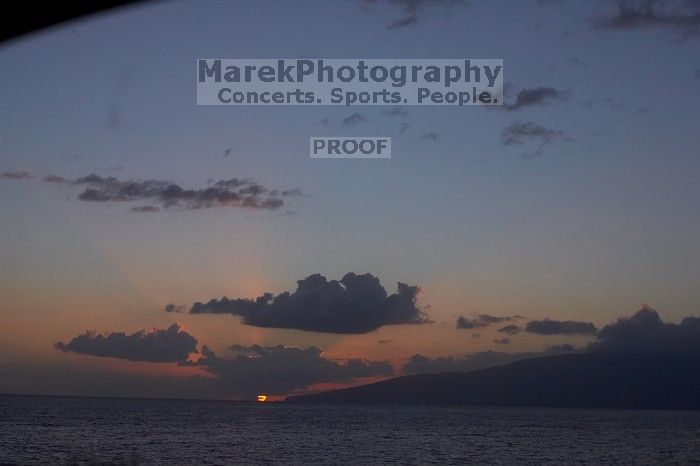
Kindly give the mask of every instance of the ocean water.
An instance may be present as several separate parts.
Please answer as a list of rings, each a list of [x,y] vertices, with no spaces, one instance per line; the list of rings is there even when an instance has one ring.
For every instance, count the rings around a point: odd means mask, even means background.
[[[41,464],[308,464],[313,463],[362,465],[388,463],[413,464],[700,464],[700,412],[457,407],[335,406],[307,406],[276,404],[251,404],[211,401],[70,398],[0,396],[0,463]]]

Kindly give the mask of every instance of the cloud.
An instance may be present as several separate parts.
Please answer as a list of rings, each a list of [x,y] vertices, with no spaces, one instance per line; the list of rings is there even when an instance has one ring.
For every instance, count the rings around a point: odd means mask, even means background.
[[[504,345],[510,344],[511,340],[508,338],[502,338],[498,339],[494,339],[493,342],[497,344]]]
[[[202,356],[196,361],[182,364],[199,367],[216,376],[215,384],[225,388],[230,394],[250,396],[260,393],[277,395],[304,388],[317,383],[344,383],[360,377],[389,376],[395,374],[392,365],[387,361],[367,361],[360,359],[349,359],[343,363],[323,358],[321,348],[313,347],[304,349],[279,345],[266,347],[257,345],[248,346],[234,345],[228,348],[234,353],[232,357],[220,357],[204,345],[201,351]]]
[[[475,319],[468,319],[462,316],[459,316],[456,323],[456,328],[461,329],[473,329],[487,326],[488,324],[482,323]]]
[[[529,322],[526,327],[526,331],[546,335],[590,335],[596,338],[581,349],[569,343],[546,346],[542,351],[509,353],[497,351],[478,352],[462,357],[443,357],[431,358],[418,354],[412,355],[400,370],[405,374],[452,372],[466,372],[510,363],[518,360],[562,354],[581,352],[640,354],[667,354],[700,356],[700,317],[691,316],[683,318],[680,323],[664,322],[656,310],[646,306],[630,317],[621,318],[597,331],[594,325],[590,322],[542,320]],[[494,340],[495,344],[507,344],[507,338]]]
[[[402,16],[394,20],[386,26],[388,30],[399,29],[416,24],[426,16],[426,12],[430,9],[440,9],[447,14],[451,13],[454,7],[467,4],[465,0],[362,0],[362,3],[366,6],[382,3],[388,4],[400,9]]]
[[[287,189],[268,189],[262,185],[248,178],[236,178],[217,180],[209,180],[210,187],[195,189],[185,188],[171,181],[151,179],[143,181],[137,180],[120,180],[111,176],[105,177],[96,174],[92,174],[72,180],[56,175],[47,175],[41,180],[46,183],[85,186],[78,196],[81,201],[97,203],[118,202],[136,202],[147,201],[160,204],[160,207],[153,205],[133,206],[130,210],[136,212],[156,212],[163,208],[179,208],[189,210],[196,209],[226,207],[275,210],[285,205],[284,198],[305,196],[299,188]],[[30,173],[22,170],[22,172],[5,172],[1,176],[7,179],[31,179],[35,177]]]
[[[32,179],[33,175],[26,171],[7,171],[1,174],[0,177],[11,180],[25,180]]]
[[[395,117],[407,117],[409,116],[409,112],[401,107],[397,106],[395,106],[390,109],[386,109],[382,110],[382,114],[386,116]]]
[[[537,144],[536,149],[531,152],[522,154],[523,159],[531,159],[543,155],[545,146],[557,139],[570,140],[570,138],[564,136],[562,131],[550,129],[533,122],[514,122],[503,130],[501,137],[501,141],[503,145],[507,146],[516,144],[520,145],[531,141]]]
[[[44,181],[66,183],[76,186],[86,186],[78,196],[81,201],[97,203],[116,202],[140,202],[147,201],[160,204],[162,208],[179,208],[189,210],[194,209],[230,207],[252,209],[278,209],[285,204],[284,198],[304,195],[299,189],[280,190],[275,188],[271,190],[249,179],[233,178],[214,181],[207,188],[189,189],[169,181],[152,179],[143,181],[135,180],[120,180],[114,177],[104,177],[94,173],[71,181],[51,175],[45,177]],[[135,206],[130,210],[138,212],[156,212],[160,207],[153,205]]]
[[[497,323],[512,321],[520,316],[494,316],[486,314],[481,314],[473,318],[470,319],[460,315],[457,320],[456,327],[459,329],[473,329],[485,327]]]
[[[183,305],[170,303],[171,304],[167,304],[164,308],[164,312],[171,313],[180,313],[184,312],[185,308]]]
[[[387,25],[387,29],[390,30],[398,29],[417,24],[418,22],[418,14],[416,11],[394,21]]]
[[[498,329],[498,332],[503,333],[510,335],[514,335],[520,332],[521,330],[520,326],[514,325],[508,325]]]
[[[61,351],[103,357],[110,357],[136,361],[163,362],[185,362],[191,353],[197,353],[197,339],[189,334],[178,324],[173,324],[166,330],[153,329],[150,333],[144,330],[128,335],[123,332],[114,332],[106,334],[101,334],[90,331],[72,338],[68,343],[58,342],[54,344],[55,348]]]
[[[656,29],[667,30],[680,34],[682,38],[696,37],[700,36],[700,2],[691,0],[619,0],[617,4],[616,11],[612,14],[598,18],[594,22],[594,27],[605,30],[629,31],[633,30]]]
[[[597,333],[597,340],[588,345],[587,350],[593,352],[632,353],[663,353],[700,355],[700,317],[689,316],[684,318],[678,324],[662,321],[657,311],[647,306],[645,306],[629,318],[620,318],[615,322],[604,327]]]
[[[319,383],[346,383],[358,378],[371,377],[388,377],[394,375],[393,366],[387,361],[371,361],[355,358],[340,361],[323,357],[321,348],[313,347],[305,349],[285,346],[231,345],[228,349],[232,352],[232,356],[220,357],[205,345],[197,352],[197,340],[186,332],[177,323],[165,330],[143,331],[128,335],[119,331],[103,335],[90,332],[75,337],[68,343],[59,342],[54,345],[58,350],[87,355],[118,358],[133,361],[162,362],[176,363],[180,367],[200,368],[204,373],[182,377],[151,379],[151,383],[167,383],[176,387],[167,396],[205,398],[251,397],[259,393],[281,395]],[[134,395],[153,392],[145,381],[140,381]],[[128,383],[129,374],[119,374],[112,383]],[[81,374],[85,386],[95,386],[89,374]],[[108,373],[94,373],[92,379],[113,375]],[[189,359],[193,354],[200,354],[196,359]]]
[[[131,211],[136,212],[147,213],[156,212],[160,211],[160,208],[150,205],[147,205],[143,206],[135,206],[130,209]]]
[[[237,298],[231,299],[225,297],[204,303],[198,302],[193,304],[190,310],[191,314],[229,314],[242,317],[242,324],[260,327],[294,329],[317,332],[349,334],[358,334],[370,332],[386,325],[409,324],[421,324],[429,322],[423,311],[416,306],[416,298],[420,288],[399,282],[395,294],[388,295],[378,278],[370,274],[357,275],[349,272],[340,280],[328,280],[320,274],[313,274],[304,279],[297,281],[297,289],[293,292],[284,292],[276,296],[270,293],[266,293],[254,299]]]
[[[474,353],[461,357],[441,357],[431,358],[418,354],[411,356],[401,369],[402,373],[407,374],[432,373],[457,372],[465,372],[493,367],[529,358],[569,353],[576,351],[570,348],[551,347],[539,352],[520,352],[512,353],[497,351],[487,351]]]
[[[539,139],[543,144],[547,143],[556,138],[562,136],[563,132],[556,130],[550,129],[532,122],[515,122],[504,129],[502,136],[502,141],[503,145],[521,144],[530,139]]]
[[[571,344],[567,343],[563,343],[556,345],[550,345],[545,348],[545,351],[549,353],[563,353],[576,352],[580,351],[580,349]]]
[[[515,103],[502,106],[507,111],[511,111],[518,110],[525,107],[541,105],[546,105],[554,101],[565,101],[569,99],[571,91],[560,91],[554,88],[548,87],[537,87],[535,88],[529,88],[520,90],[517,94]]]
[[[68,182],[67,181],[64,177],[55,175],[47,175],[41,180],[47,183],[60,184],[65,184]]]
[[[526,324],[525,331],[531,333],[542,335],[594,335],[597,330],[594,324],[590,322],[574,321],[559,321],[546,318],[543,320],[537,320],[531,321]]]
[[[593,109],[599,106],[606,109],[611,111],[618,112],[623,110],[628,106],[629,102],[626,100],[621,100],[610,96],[596,99],[593,98],[584,100],[580,102],[581,105],[589,109]]]
[[[366,117],[365,116],[361,114],[356,112],[343,119],[342,124],[348,126],[355,126],[361,123],[367,122],[368,121]]]

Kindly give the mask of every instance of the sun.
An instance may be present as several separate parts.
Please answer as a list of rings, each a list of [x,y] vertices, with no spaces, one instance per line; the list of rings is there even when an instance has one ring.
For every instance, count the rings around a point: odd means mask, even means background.
[[[261,394],[257,396],[257,402],[258,402],[262,403],[267,401],[268,398],[267,395]]]

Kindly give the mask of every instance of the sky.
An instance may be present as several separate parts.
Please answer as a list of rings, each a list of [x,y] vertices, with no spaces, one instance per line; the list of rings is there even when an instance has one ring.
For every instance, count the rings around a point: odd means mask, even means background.
[[[0,393],[248,399],[260,392],[274,397],[366,382],[409,373],[480,368],[525,357],[575,351],[697,351],[700,266],[700,111],[700,3],[691,1],[653,1],[250,0],[244,1],[163,1],[136,5],[70,22],[0,45]],[[196,60],[204,58],[503,58],[507,104],[500,107],[392,106],[196,106]],[[391,136],[391,160],[312,160],[307,152],[310,136]]]

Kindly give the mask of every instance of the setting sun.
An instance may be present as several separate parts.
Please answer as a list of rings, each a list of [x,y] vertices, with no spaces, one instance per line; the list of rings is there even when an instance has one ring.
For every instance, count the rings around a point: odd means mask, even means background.
[[[264,395],[262,394],[257,396],[257,402],[266,402],[268,398],[267,395]]]

